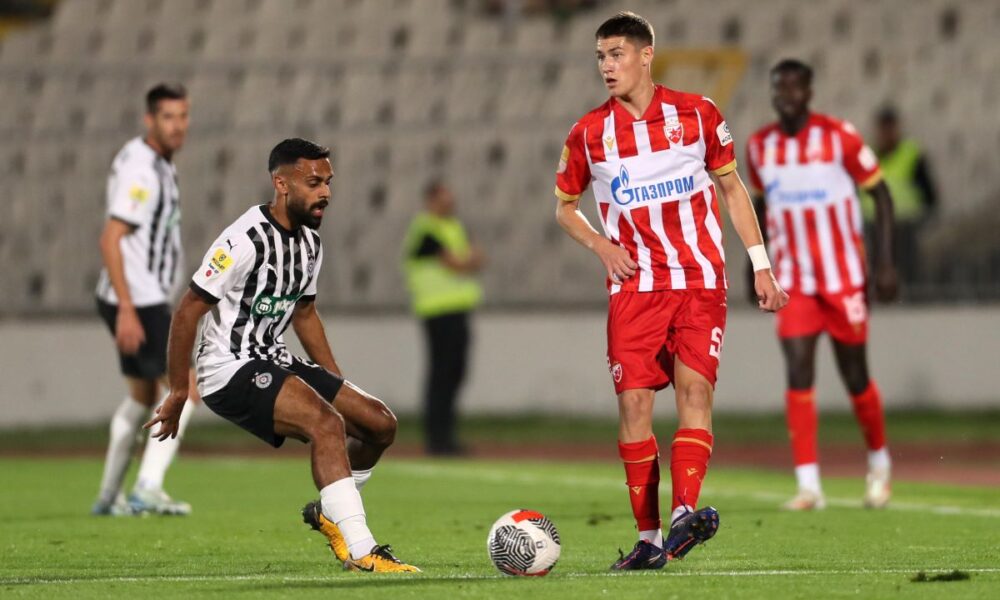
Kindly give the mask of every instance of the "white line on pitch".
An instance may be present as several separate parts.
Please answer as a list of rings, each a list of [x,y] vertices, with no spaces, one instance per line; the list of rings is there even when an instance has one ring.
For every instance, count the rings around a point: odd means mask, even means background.
[[[608,487],[621,488],[621,482],[608,478],[590,478],[575,476],[548,476],[544,477],[522,473],[497,472],[478,467],[452,465],[447,467],[433,464],[410,464],[398,469],[405,474],[416,472],[431,476],[445,476],[499,483],[510,483],[517,482],[531,485],[556,483],[564,485],[583,487]],[[896,511],[923,512],[941,515],[950,515],[1000,518],[1000,509],[992,508],[976,508],[897,501],[893,501],[887,509]],[[787,495],[771,492],[717,489],[707,485],[703,490],[703,495],[710,496],[746,498],[769,503],[779,503],[787,499]],[[830,505],[840,507],[861,508],[861,500],[845,498],[828,497],[827,501]]]
[[[307,583],[328,582],[334,585],[345,578],[339,576],[285,576],[277,574],[267,575],[254,575],[130,576],[79,578],[35,578],[25,577],[0,579],[0,585],[72,585],[92,583],[145,583],[172,582],[176,583],[262,581],[275,580],[288,583]],[[891,568],[887,569],[836,569],[832,570],[814,569],[793,570],[789,569],[730,571],[659,571],[655,573],[615,573],[607,572],[585,573],[553,573],[556,578],[624,577],[646,576],[651,577],[746,577],[864,575],[912,574],[922,571],[930,574],[949,572],[948,569]],[[489,575],[456,574],[452,575],[414,575],[417,579],[444,580],[504,580],[513,578],[501,574]],[[963,572],[988,574],[1000,573],[1000,568],[959,568]],[[375,585],[386,579],[373,579],[371,584]]]

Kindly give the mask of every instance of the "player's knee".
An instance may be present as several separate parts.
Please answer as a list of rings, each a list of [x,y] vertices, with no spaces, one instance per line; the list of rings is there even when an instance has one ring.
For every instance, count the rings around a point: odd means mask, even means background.
[[[640,390],[626,390],[621,395],[619,399],[620,410],[622,419],[627,422],[637,419],[642,419],[647,417],[652,411],[653,404],[652,395]]]
[[[345,433],[345,426],[343,417],[338,412],[331,410],[325,410],[320,418],[316,419],[309,432],[311,439],[330,439],[335,438],[340,439],[344,439]]]
[[[374,442],[378,445],[385,447],[392,445],[395,439],[398,426],[398,422],[396,416],[386,407],[379,418],[373,431],[374,438]]]
[[[679,409],[688,412],[694,412],[703,413],[711,411],[712,403],[712,387],[708,382],[702,381],[696,381],[685,384],[679,391],[678,396]]]

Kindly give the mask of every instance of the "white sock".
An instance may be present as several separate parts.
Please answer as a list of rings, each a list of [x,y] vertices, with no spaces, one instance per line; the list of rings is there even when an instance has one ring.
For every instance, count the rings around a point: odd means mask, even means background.
[[[322,512],[326,518],[337,524],[347,544],[351,557],[357,559],[370,553],[376,542],[366,523],[366,517],[361,497],[353,477],[347,477],[329,484],[320,490]]]
[[[810,463],[801,465],[795,467],[795,473],[799,490],[809,491],[818,494],[822,493],[821,489],[818,464],[816,463]]]
[[[110,425],[110,436],[99,493],[99,499],[106,503],[113,503],[120,490],[122,483],[130,462],[132,451],[139,430],[149,412],[148,408],[130,397],[126,397],[113,414]]]
[[[662,530],[658,528],[654,530],[645,530],[639,532],[639,539],[646,541],[651,543],[659,548],[663,548],[663,541]]]
[[[672,526],[679,518],[683,516],[689,512],[694,512],[694,508],[690,506],[681,504],[683,505],[680,505],[672,511],[670,521]],[[659,545],[662,547],[662,544]]]
[[[157,428],[152,429],[143,453],[135,489],[154,490],[159,490],[163,488],[163,482],[165,474],[176,454],[187,425],[195,410],[195,404],[187,400],[179,418],[177,438],[168,438],[161,442],[152,436]]]
[[[883,446],[881,449],[868,452],[868,462],[869,470],[875,471],[876,470],[890,470],[891,466],[891,458],[887,446]]]
[[[355,482],[356,488],[360,492],[364,486],[368,481],[371,477],[372,473],[372,469],[367,469],[365,470],[352,470],[352,476]]]

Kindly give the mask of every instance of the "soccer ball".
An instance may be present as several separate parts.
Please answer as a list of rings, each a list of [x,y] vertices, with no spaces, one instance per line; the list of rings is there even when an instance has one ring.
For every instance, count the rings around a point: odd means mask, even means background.
[[[491,560],[500,571],[508,575],[527,576],[544,576],[554,567],[560,555],[561,548],[559,535],[553,523],[542,514],[529,510],[519,509],[503,514],[493,525],[487,537],[487,547]]]

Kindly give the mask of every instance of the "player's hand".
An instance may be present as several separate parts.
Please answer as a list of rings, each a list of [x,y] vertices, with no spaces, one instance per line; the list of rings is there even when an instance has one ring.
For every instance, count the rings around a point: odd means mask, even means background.
[[[637,263],[631,258],[627,250],[613,243],[605,238],[602,238],[602,242],[598,243],[594,250],[607,270],[608,277],[614,282],[619,284],[636,274],[638,267]]]
[[[755,272],[754,277],[754,287],[757,297],[760,310],[768,312],[776,312],[785,306],[789,300],[788,294],[782,290],[770,269],[763,269]]]
[[[123,354],[128,355],[136,354],[141,345],[145,343],[145,333],[135,308],[130,306],[120,306],[117,314],[115,332],[116,343],[119,349]]]
[[[179,420],[188,396],[187,390],[172,390],[162,404],[155,409],[153,418],[142,427],[148,430],[158,423],[160,424],[159,429],[151,434],[161,442],[169,438],[176,438],[178,432]]]
[[[898,274],[895,268],[891,265],[882,264],[876,268],[875,287],[876,299],[881,302],[891,302],[897,298],[899,290],[899,285]]]

